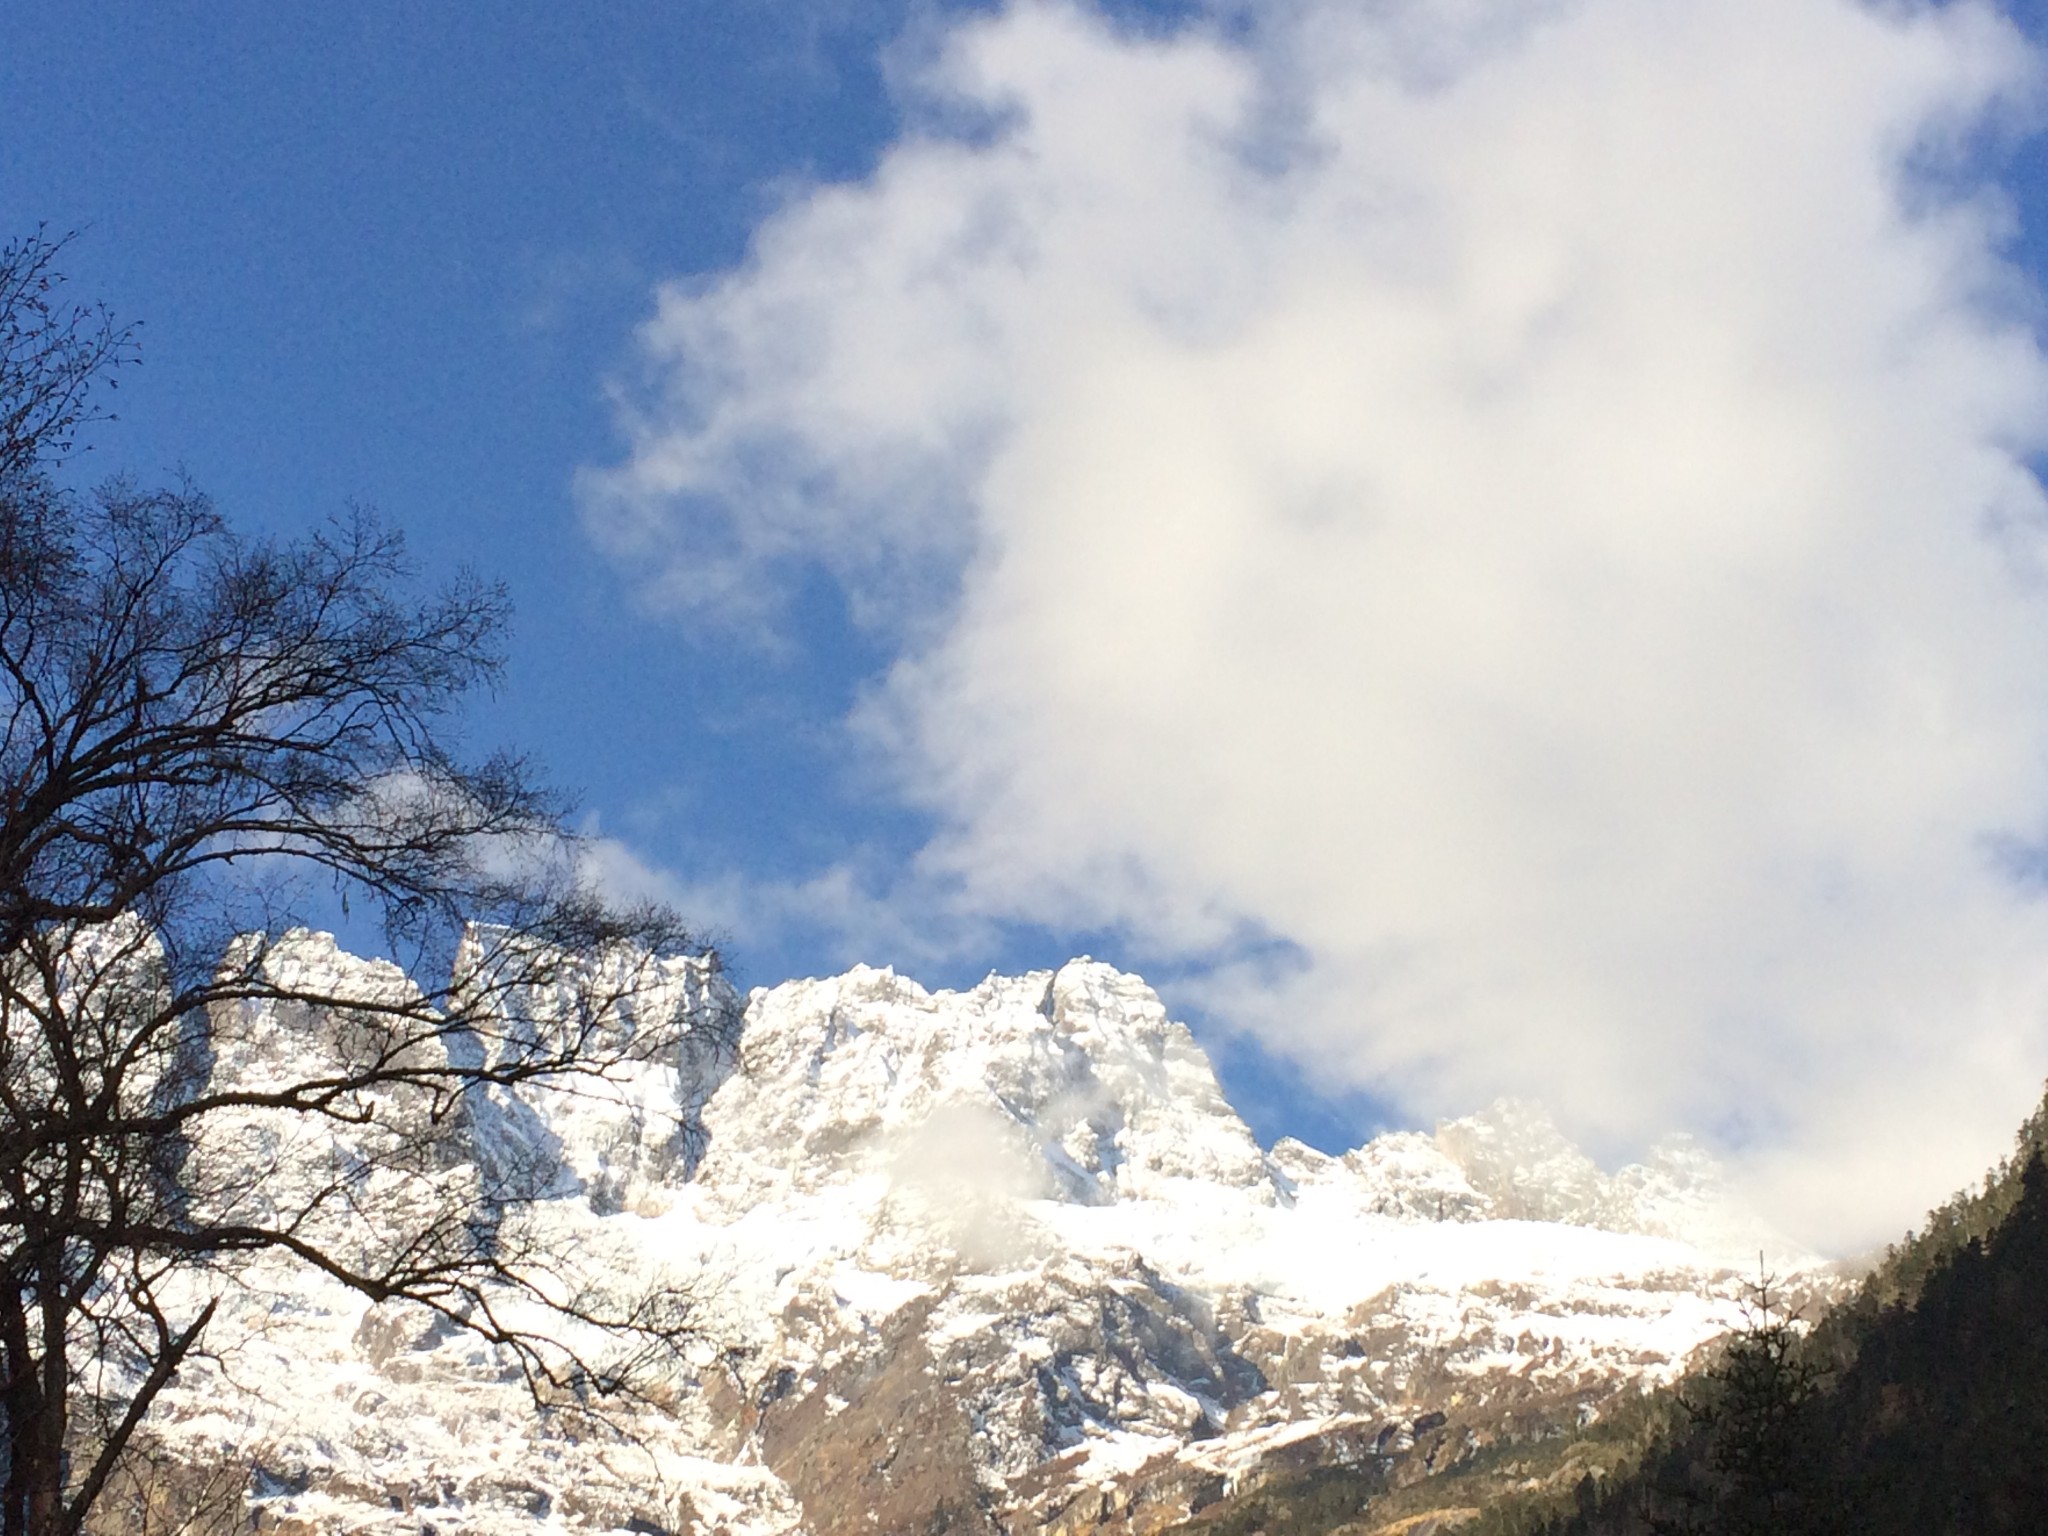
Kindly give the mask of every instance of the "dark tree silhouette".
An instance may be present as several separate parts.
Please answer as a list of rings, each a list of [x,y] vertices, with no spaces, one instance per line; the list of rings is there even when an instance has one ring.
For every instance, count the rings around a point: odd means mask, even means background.
[[[113,370],[134,356],[132,330],[114,325],[103,306],[65,304],[60,297],[62,280],[54,265],[63,243],[39,235],[0,248],[0,479],[63,459],[73,448],[77,429],[99,417],[89,395],[95,381],[113,388]]]
[[[110,482],[87,494],[59,482],[96,380],[125,355],[128,338],[95,309],[63,308],[51,265],[59,247],[38,236],[0,250],[0,1460],[0,1536],[70,1536],[81,1529],[155,1402],[251,1262],[309,1265],[374,1300],[412,1302],[495,1341],[541,1391],[619,1387],[638,1353],[676,1341],[688,1319],[677,1295],[606,1298],[575,1287],[522,1243],[510,1214],[537,1195],[535,1170],[478,1152],[473,1114],[483,1096],[524,1083],[604,1074],[704,1044],[701,1015],[650,1016],[642,983],[687,940],[666,910],[610,911],[585,889],[560,805],[516,758],[464,763],[446,744],[451,708],[496,675],[504,595],[471,579],[416,596],[397,537],[360,513],[294,543],[238,538],[199,492]],[[299,925],[309,912],[346,909],[378,923],[391,964],[335,965]],[[573,1356],[506,1300],[537,1298],[620,1341],[602,1361]]]
[[[1745,1325],[1728,1339],[1719,1358],[1680,1394],[1680,1406],[1703,1436],[1702,1457],[1676,1491],[1679,1514],[1651,1520],[1658,1532],[1709,1530],[1720,1536],[1790,1536],[1812,1529],[1816,1514],[1812,1493],[1818,1446],[1815,1418],[1823,1373],[1803,1349],[1805,1332],[1796,1313],[1787,1310],[1771,1276],[1759,1263],[1759,1278],[1745,1299]]]

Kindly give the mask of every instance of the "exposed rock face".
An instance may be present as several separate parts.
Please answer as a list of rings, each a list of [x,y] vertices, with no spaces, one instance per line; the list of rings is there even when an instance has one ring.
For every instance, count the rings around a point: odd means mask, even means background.
[[[1647,1167],[1604,1176],[1533,1109],[1516,1105],[1331,1157],[1290,1141],[1264,1152],[1224,1099],[1199,1046],[1137,979],[1085,961],[955,994],[867,968],[753,994],[737,1062],[708,1047],[605,1084],[495,1096],[476,1105],[446,1186],[459,1198],[467,1167],[527,1166],[548,1196],[519,1218],[519,1237],[619,1289],[679,1284],[693,1292],[705,1345],[616,1436],[534,1407],[510,1365],[469,1336],[289,1270],[250,1271],[219,1331],[220,1365],[188,1368],[160,1417],[165,1444],[195,1461],[243,1463],[265,1528],[328,1531],[886,1532],[1155,1532],[1274,1473],[1341,1463],[1421,1476],[1450,1441],[1468,1446],[1673,1374],[1695,1347],[1738,1320],[1736,1266],[1755,1243],[1713,1192],[1705,1160],[1680,1148]],[[675,961],[636,1005],[712,1022],[740,1003],[701,962]],[[277,1071],[324,1039],[312,1020],[247,1020],[237,1049]],[[307,963],[357,966],[311,936]]]
[[[819,1536],[854,1536],[876,1530],[993,1533],[999,1530],[976,1479],[975,1424],[964,1398],[949,1387],[923,1336],[930,1303],[918,1302],[882,1322],[870,1348],[825,1370],[803,1391],[796,1382],[761,1416],[760,1454],[805,1510],[805,1528]]]

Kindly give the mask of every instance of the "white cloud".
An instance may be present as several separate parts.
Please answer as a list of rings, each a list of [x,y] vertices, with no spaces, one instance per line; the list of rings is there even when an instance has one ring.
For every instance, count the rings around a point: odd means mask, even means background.
[[[857,723],[941,826],[911,883],[952,890],[957,917],[1118,928],[1163,963],[1203,969],[1233,1020],[1332,1078],[1390,1092],[1421,1117],[1528,1092],[1610,1149],[1681,1124],[1736,1143],[1785,1217],[1826,1241],[1892,1228],[1998,1153],[2048,1071],[2048,907],[1997,849],[2048,832],[2048,615],[2043,498],[2024,461],[2048,442],[2048,370],[1999,247],[2006,216],[1995,196],[1954,186],[1973,132],[2029,100],[2038,61],[1990,10],[1810,0],[1414,0],[1381,7],[1303,0],[1251,24],[1142,39],[1073,6],[1028,4],[953,29],[916,80],[911,129],[863,184],[810,189],[763,225],[743,269],[662,290],[626,463],[586,483],[591,528],[646,575],[649,595],[697,617],[766,625],[792,562],[820,562],[901,657]],[[1236,959],[1246,933],[1286,941],[1301,963],[1279,974]]]

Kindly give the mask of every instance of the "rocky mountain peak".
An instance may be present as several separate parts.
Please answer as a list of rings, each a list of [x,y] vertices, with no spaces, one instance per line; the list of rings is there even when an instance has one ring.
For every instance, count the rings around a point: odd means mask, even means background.
[[[1286,1140],[1265,1152],[1226,1100],[1201,1047],[1142,981],[1092,959],[946,992],[870,967],[734,996],[706,957],[641,965],[613,1027],[631,1031],[637,1018],[697,1020],[677,1057],[645,1060],[612,1079],[499,1090],[471,1105],[469,1143],[450,1152],[448,1199],[480,1199],[506,1168],[526,1170],[542,1198],[521,1215],[520,1239],[619,1286],[672,1287],[693,1295],[704,1348],[615,1439],[563,1440],[487,1348],[300,1274],[282,1310],[276,1274],[235,1292],[217,1324],[220,1363],[191,1368],[165,1399],[165,1445],[211,1463],[244,1454],[267,1521],[300,1531],[500,1532],[533,1528],[774,1536],[918,1529],[1149,1532],[1286,1466],[1381,1464],[1442,1443],[1454,1407],[1466,1450],[1549,1413],[1580,1414],[1678,1370],[1692,1350],[1739,1318],[1740,1280],[1721,1240],[1740,1228],[1697,1150],[1674,1146],[1639,1167],[1604,1175],[1535,1107],[1507,1102],[1426,1133],[1393,1132],[1337,1157]],[[324,1022],[278,1017],[235,1022],[272,1071],[323,1039]],[[561,1000],[516,994],[485,1049],[513,1049]],[[291,962],[357,968],[364,987],[395,985],[390,974],[308,936]],[[289,1189],[288,1153],[254,1127],[213,1150],[273,1159],[275,1188]],[[737,1054],[719,1045],[743,1006]]]
[[[1002,1191],[1093,1205],[1143,1197],[1173,1180],[1200,1180],[1273,1196],[1273,1185],[1256,1140],[1225,1100],[1205,1055],[1147,985],[1104,964],[1083,959],[1051,972],[989,978],[969,991],[931,993],[892,972],[859,967],[842,977],[789,983],[750,997],[741,1070],[706,1118],[704,1182],[734,1198],[755,1199],[788,1187],[811,1190],[942,1161],[957,1175],[975,1171]]]

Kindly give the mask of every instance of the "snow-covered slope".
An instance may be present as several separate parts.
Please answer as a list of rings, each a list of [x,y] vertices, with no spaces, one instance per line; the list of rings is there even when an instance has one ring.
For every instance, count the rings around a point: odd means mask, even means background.
[[[617,1531],[1153,1530],[1274,1468],[1399,1455],[1453,1405],[1472,1436],[1512,1432],[1531,1415],[1594,1411],[1616,1392],[1672,1375],[1697,1346],[1737,1321],[1741,1263],[1757,1236],[1716,1192],[1708,1160],[1685,1145],[1606,1176],[1529,1106],[1507,1103],[1425,1134],[1391,1134],[1339,1158],[1287,1141],[1265,1152],[1225,1100],[1203,1052],[1142,982],[1102,964],[1083,961],[951,994],[868,968],[752,994],[737,1057],[708,1048],[615,1085],[501,1096],[475,1106],[469,1156],[553,1162],[521,1235],[620,1290],[669,1284],[691,1293],[703,1345],[614,1436],[533,1408],[515,1371],[472,1338],[294,1271],[254,1271],[217,1331],[220,1362],[186,1370],[161,1415],[165,1444],[194,1463],[250,1467],[265,1517],[279,1530]],[[711,1021],[741,1004],[702,961],[673,961],[645,1004]],[[318,1043],[305,1021],[277,1018],[258,1058],[273,1072]],[[307,935],[306,963],[359,966]]]

